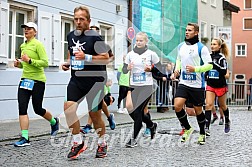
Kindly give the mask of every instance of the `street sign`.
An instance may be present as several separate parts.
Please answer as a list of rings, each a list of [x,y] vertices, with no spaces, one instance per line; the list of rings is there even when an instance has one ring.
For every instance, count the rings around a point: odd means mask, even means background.
[[[135,37],[135,31],[133,27],[129,27],[127,31],[127,35],[130,40],[133,40]]]

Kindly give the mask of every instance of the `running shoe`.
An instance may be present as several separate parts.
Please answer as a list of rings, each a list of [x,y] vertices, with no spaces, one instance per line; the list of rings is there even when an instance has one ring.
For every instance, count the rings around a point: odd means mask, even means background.
[[[225,123],[225,130],[224,128],[225,133],[228,133],[230,130],[230,122],[231,124],[230,120],[228,123]]]
[[[198,139],[198,144],[203,145],[205,144],[205,138],[206,138],[204,134],[200,134],[200,135]]]
[[[84,141],[80,144],[74,143],[74,144],[71,148],[71,150],[68,155],[67,158],[71,159],[74,160],[72,159],[77,159],[80,154],[80,153],[84,152],[87,148],[87,147],[88,146],[84,145]]]
[[[205,130],[206,137],[209,137],[210,135],[210,131],[207,127]]]
[[[90,133],[92,129],[91,125],[88,124],[80,130],[81,132],[85,134]]]
[[[215,124],[214,123],[218,118],[218,116],[215,117],[214,116],[211,122],[211,124]]]
[[[115,114],[111,113],[107,120],[109,121],[109,125],[112,131],[113,130],[114,130],[116,126],[116,124],[114,119],[114,115]]]
[[[157,129],[157,123],[154,122],[153,125],[154,126],[150,128],[151,135],[151,139],[153,139],[155,136]]]
[[[185,130],[183,127],[179,134],[181,136],[184,134]]]
[[[136,140],[132,138],[133,139],[131,139],[127,142],[125,146],[129,148],[135,148],[133,147],[137,146],[137,144]]]
[[[28,141],[26,138],[22,137],[20,137],[22,138],[18,141],[14,143],[15,148],[16,147],[19,147],[30,146],[30,142],[28,138]]]
[[[58,132],[59,128],[59,120],[56,116],[54,119],[56,120],[56,124],[55,125],[51,125],[51,136],[56,136]]]
[[[120,108],[116,111],[119,113],[123,113],[123,108]]]
[[[248,111],[252,110],[251,109],[251,106],[248,106]]]
[[[151,130],[148,128],[146,128],[143,134],[144,137],[150,137],[151,135]]]
[[[222,118],[220,118],[219,125],[223,125],[224,123],[224,119]]]
[[[98,146],[96,154],[96,158],[103,158],[107,156],[107,144],[105,143],[101,143],[103,144],[98,144]]]
[[[195,130],[191,127],[189,130],[185,129],[183,136],[182,134],[181,142],[183,142],[187,141],[190,137],[190,136],[193,132]]]

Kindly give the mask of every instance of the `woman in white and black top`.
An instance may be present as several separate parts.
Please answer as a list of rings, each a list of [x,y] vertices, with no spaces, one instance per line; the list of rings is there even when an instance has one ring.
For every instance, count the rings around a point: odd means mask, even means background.
[[[152,86],[153,84],[152,72],[151,72],[153,65],[159,67],[160,65],[159,58],[156,53],[148,49],[147,45],[146,45],[148,41],[148,37],[146,33],[140,32],[136,34],[136,45],[133,50],[127,54],[124,64],[123,69],[123,73],[130,71],[130,78],[131,96],[133,105],[133,109],[128,113],[134,121],[134,132],[133,137],[126,145],[126,147],[133,147],[137,145],[136,139],[142,127],[142,122],[146,123],[147,127],[151,129],[151,139],[153,139],[156,132],[157,124],[152,122],[149,114],[144,114],[144,109],[147,105],[150,98],[153,92]]]

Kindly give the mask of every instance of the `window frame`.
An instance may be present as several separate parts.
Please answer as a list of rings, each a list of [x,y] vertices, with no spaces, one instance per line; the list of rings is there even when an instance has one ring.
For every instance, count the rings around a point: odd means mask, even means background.
[[[210,0],[210,5],[213,7],[217,7],[217,1],[215,0]],[[213,3],[213,1],[214,1],[214,2]]]
[[[8,48],[8,60],[11,61],[15,60],[16,56],[15,54],[17,41],[16,38],[20,37],[23,38],[23,42],[25,41],[25,37],[23,33],[23,35],[20,35],[16,34],[17,30],[16,27],[17,29],[16,21],[17,23],[16,17],[18,12],[19,13],[24,14],[24,23],[26,23],[28,18],[28,14],[27,11],[22,10],[13,8],[10,8],[9,13],[12,12],[12,16],[9,17],[12,17],[12,21],[11,23],[12,27],[11,30],[12,31],[11,35],[9,30],[8,37],[9,37],[8,39],[9,41],[11,36],[11,41],[8,42],[12,45],[8,47],[10,48],[10,52]]]
[[[247,43],[235,43],[235,57],[247,57]],[[245,46],[244,50],[245,52],[245,54],[243,55],[238,55],[238,46]]]
[[[75,25],[74,24],[73,16],[67,16],[67,17],[64,15],[65,16],[61,15],[61,53],[62,53],[61,57],[61,61],[64,62],[66,61],[65,56],[66,56],[67,59],[67,55],[64,55],[65,54],[65,50],[63,49],[65,49],[64,45],[69,43],[66,41],[65,40],[65,24],[68,23],[70,24],[70,33],[73,29],[74,30]],[[67,35],[69,33],[68,31]]]
[[[217,36],[217,26],[213,24],[211,24],[210,27],[210,40],[213,41],[211,40]],[[213,29],[213,33],[212,32],[212,25],[214,28]],[[212,37],[212,33],[213,35]]]
[[[105,38],[102,40],[106,41],[104,42],[109,45],[112,51],[112,53],[115,53],[114,46],[114,39],[115,41],[114,37],[115,35],[114,26],[112,25],[101,22],[99,22],[100,34],[103,38],[104,37],[103,30],[105,33]],[[111,69],[113,70],[115,66],[115,61],[110,62],[108,65],[107,63],[107,68]]]
[[[24,23],[29,22],[33,22],[35,21],[35,17],[37,13],[36,10],[37,8],[33,6],[30,5],[17,2],[9,1],[9,9],[8,13],[13,12],[12,19],[12,34],[10,34],[10,29],[8,29],[8,45],[9,47],[10,48],[11,46],[11,51],[10,52],[12,53],[9,53],[9,48],[7,52],[7,56],[9,67],[11,66],[12,68],[11,62],[12,64],[14,59],[15,61],[15,54],[16,36],[17,38],[16,31],[16,12],[23,13],[25,13],[24,19]],[[24,34],[22,35],[18,35],[18,37],[23,37],[23,41],[25,41],[25,37]],[[12,37],[12,40],[10,41],[9,42],[10,36]],[[9,43],[11,43],[11,45],[10,47],[9,45]],[[9,28],[9,24],[8,26],[8,27]],[[13,34],[14,33],[16,34]]]
[[[207,36],[207,22],[203,21],[200,21],[200,38],[208,37]],[[205,25],[203,32],[204,32],[203,37],[202,35],[202,31],[201,33],[202,29],[202,23],[206,24]]]
[[[245,29],[245,20],[248,19],[252,20],[252,17],[244,17],[243,20],[243,30],[250,31],[252,30],[252,26],[250,29]]]

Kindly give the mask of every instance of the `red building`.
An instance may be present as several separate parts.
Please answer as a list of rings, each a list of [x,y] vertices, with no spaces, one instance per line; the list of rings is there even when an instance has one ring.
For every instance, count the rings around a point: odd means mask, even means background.
[[[232,13],[232,73],[233,83],[242,84],[248,84],[248,80],[252,77],[252,67],[251,69],[252,63],[252,0],[230,0],[230,3],[234,4],[240,8],[240,9],[239,13]],[[245,86],[243,90],[243,88],[238,91],[245,92],[241,94],[242,95],[239,95],[241,99],[246,98],[245,94],[249,93],[247,90],[247,86]]]

